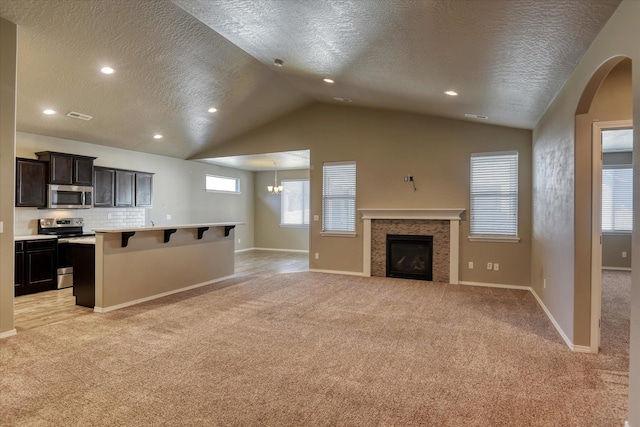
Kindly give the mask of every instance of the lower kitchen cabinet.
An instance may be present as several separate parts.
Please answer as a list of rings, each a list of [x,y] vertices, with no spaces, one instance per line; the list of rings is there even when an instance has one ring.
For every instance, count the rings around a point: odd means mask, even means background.
[[[74,281],[73,294],[76,298],[76,304],[94,309],[95,303],[95,244],[72,244],[73,256]]]
[[[15,296],[34,293],[49,290],[57,289],[57,271],[56,267],[57,255],[57,239],[47,239],[45,240],[29,240],[16,242],[15,259]]]

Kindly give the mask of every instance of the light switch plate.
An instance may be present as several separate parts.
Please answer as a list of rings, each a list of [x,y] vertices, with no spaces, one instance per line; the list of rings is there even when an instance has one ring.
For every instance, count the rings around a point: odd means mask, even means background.
[[[314,221],[319,221],[319,215],[314,215],[313,218]]]
[[[0,221],[0,233],[3,233],[3,223],[4,222]]]

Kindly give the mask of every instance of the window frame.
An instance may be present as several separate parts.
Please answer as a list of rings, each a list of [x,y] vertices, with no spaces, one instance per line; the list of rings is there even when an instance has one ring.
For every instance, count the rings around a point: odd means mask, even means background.
[[[279,182],[283,185],[284,189],[280,197],[280,226],[288,228],[308,228],[309,226],[311,213],[310,212],[310,178],[292,178],[290,179],[284,179]],[[285,199],[284,194],[286,191],[286,183],[291,182],[301,182],[306,183],[306,195],[305,192],[305,187],[303,183],[303,204],[302,208],[303,212],[303,222],[298,224],[294,223],[286,223],[283,221],[284,211],[284,201]],[[307,205],[308,211],[308,215],[306,219],[307,223],[304,223],[304,209],[305,199]]]
[[[206,173],[205,176],[205,191],[210,193],[233,194],[241,194],[240,178],[234,177],[229,176],[217,175]],[[209,177],[216,178],[231,180],[235,181],[235,185],[236,189],[235,191],[231,191],[215,189],[211,189],[207,188],[207,181]]]
[[[357,166],[356,161],[339,161],[337,162],[323,162],[322,181],[322,211],[321,236],[334,237],[357,237]],[[353,165],[354,169],[353,180],[353,196],[327,196],[325,191],[326,177],[326,168],[334,166],[344,166],[347,165]],[[353,199],[353,208],[349,219],[352,219],[353,223],[353,230],[339,230],[325,229],[325,221],[327,217],[326,213],[327,199],[335,199],[342,198]]]
[[[469,233],[469,241],[499,242],[506,243],[518,243],[520,240],[519,233],[520,211],[519,213],[520,195],[520,171],[519,152],[516,150],[509,150],[507,151],[483,152],[471,153],[469,163]],[[474,196],[477,197],[479,196],[473,192],[473,182],[474,178],[473,169],[473,159],[481,157],[492,157],[515,156],[515,165],[515,184],[515,193],[511,197],[510,203],[514,202],[513,198],[515,198],[515,232],[512,234],[503,234],[473,233],[474,207]],[[507,192],[502,197],[508,197],[511,192]]]

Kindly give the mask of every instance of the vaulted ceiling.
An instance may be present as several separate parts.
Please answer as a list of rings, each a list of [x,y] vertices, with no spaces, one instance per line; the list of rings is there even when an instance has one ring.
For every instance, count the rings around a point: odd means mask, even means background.
[[[603,25],[615,10],[621,0],[174,0],[0,0],[0,16],[19,25],[17,131],[33,133],[186,159],[312,102],[343,103],[347,97],[349,105],[399,110],[528,129],[533,128]],[[66,116],[73,111],[94,117],[87,121]],[[104,65],[116,69],[110,76],[99,72]],[[56,111],[54,115],[42,115],[44,108]],[[446,90],[456,90],[457,96],[445,95]],[[281,68],[274,64],[275,58],[283,61]],[[488,118],[466,117],[466,113]]]

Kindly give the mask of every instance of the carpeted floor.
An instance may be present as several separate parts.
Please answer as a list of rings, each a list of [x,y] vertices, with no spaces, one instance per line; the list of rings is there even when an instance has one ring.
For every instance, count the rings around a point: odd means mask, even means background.
[[[618,350],[597,355],[573,353],[567,348],[531,294],[525,291],[472,287],[385,278],[363,278],[306,272],[265,277],[246,276],[109,313],[89,315],[23,332],[1,342],[0,426],[210,426],[221,425],[370,426],[375,425],[482,426],[623,426],[627,414],[627,384],[619,378],[628,368],[628,353]]]

